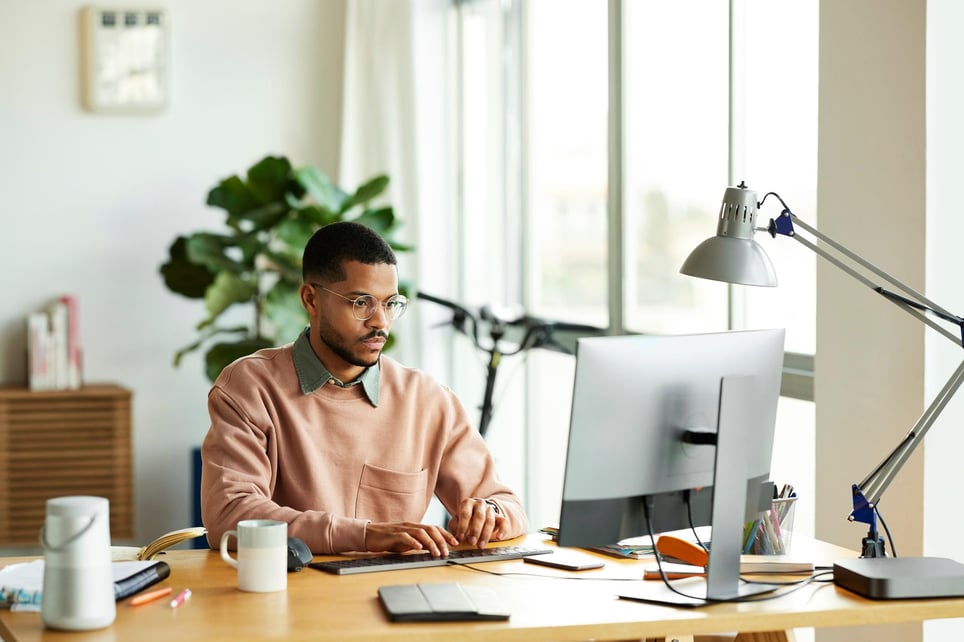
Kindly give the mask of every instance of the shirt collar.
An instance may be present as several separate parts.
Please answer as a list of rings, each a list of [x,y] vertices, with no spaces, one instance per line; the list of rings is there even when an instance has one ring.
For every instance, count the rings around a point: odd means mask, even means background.
[[[293,346],[293,358],[302,393],[306,395],[311,394],[327,383],[344,387],[350,387],[356,385],[361,385],[367,398],[374,407],[378,406],[380,386],[379,363],[365,369],[361,375],[354,381],[345,383],[341,382],[330,373],[315,353],[309,341],[310,326],[298,337]]]

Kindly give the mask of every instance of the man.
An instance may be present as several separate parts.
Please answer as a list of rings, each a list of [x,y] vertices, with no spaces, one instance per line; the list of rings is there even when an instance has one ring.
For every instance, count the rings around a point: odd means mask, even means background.
[[[498,479],[492,457],[455,394],[420,371],[403,366],[381,353],[393,322],[405,312],[408,300],[398,293],[397,260],[389,245],[375,231],[354,222],[328,224],[316,232],[304,249],[301,299],[311,323],[293,344],[260,351],[225,367],[208,395],[211,426],[202,446],[201,506],[203,520],[212,546],[241,519],[260,518],[287,521],[290,535],[304,540],[314,553],[426,550],[435,556],[446,556],[450,547],[462,543],[482,547],[491,540],[509,539],[527,532],[527,520],[518,497]],[[421,522],[434,493],[452,516],[447,529]]]

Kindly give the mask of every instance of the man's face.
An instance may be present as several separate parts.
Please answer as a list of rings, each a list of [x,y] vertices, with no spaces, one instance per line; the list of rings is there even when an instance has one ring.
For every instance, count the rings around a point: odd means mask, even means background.
[[[302,302],[310,316],[310,342],[316,354],[328,370],[341,381],[348,382],[360,376],[364,369],[376,363],[390,331],[392,321],[381,303],[398,293],[397,271],[395,265],[385,264],[370,265],[355,261],[348,261],[343,266],[346,277],[343,281],[328,283],[306,284],[301,287]],[[371,295],[379,302],[373,315],[368,320],[357,320],[353,312],[353,305],[349,300],[363,295]]]

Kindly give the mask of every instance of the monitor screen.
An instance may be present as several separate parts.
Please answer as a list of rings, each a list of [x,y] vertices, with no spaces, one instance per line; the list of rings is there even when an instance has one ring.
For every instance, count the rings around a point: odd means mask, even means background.
[[[647,505],[654,534],[695,525],[713,525],[713,500],[723,489],[714,487],[714,481],[727,483],[727,501],[736,496],[742,503],[734,518],[737,528],[769,506],[772,490],[769,475],[777,403],[781,384],[784,331],[780,329],[685,335],[634,335],[579,338],[559,531],[560,546],[601,546],[632,536],[648,535],[643,509]],[[722,433],[728,436],[727,446],[716,443]]]

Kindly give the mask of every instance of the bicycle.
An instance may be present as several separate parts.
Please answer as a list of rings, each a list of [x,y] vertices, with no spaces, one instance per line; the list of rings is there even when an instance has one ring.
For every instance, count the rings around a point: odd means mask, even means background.
[[[607,334],[606,330],[595,326],[542,319],[524,314],[514,319],[503,319],[498,317],[489,306],[480,307],[478,314],[459,304],[422,292],[417,292],[416,297],[451,309],[453,313],[451,321],[447,324],[471,339],[475,348],[487,354],[486,377],[478,429],[482,437],[486,435],[493,413],[493,397],[497,373],[503,357],[512,356],[534,348],[541,348],[574,355],[575,351],[559,341],[555,333],[563,332],[579,336],[598,336]],[[522,328],[522,337],[513,349],[505,350],[501,344],[510,328]],[[484,344],[480,338],[480,326],[484,323],[488,324],[490,345]]]

